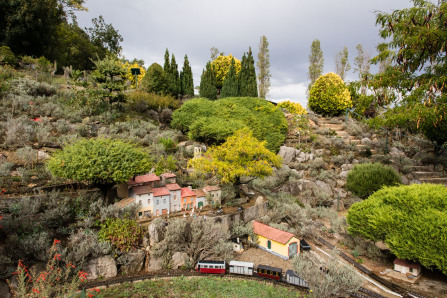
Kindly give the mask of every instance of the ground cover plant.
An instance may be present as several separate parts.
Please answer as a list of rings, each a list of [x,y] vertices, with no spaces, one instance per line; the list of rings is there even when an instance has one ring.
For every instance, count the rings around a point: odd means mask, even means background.
[[[140,297],[144,296],[157,297],[273,297],[305,297],[305,294],[297,290],[251,280],[234,280],[208,276],[206,277],[181,277],[169,279],[161,279],[151,280],[133,284],[127,283],[102,290],[97,295],[97,297]]]
[[[422,184],[423,185],[414,184],[407,186],[385,187],[372,195],[366,200],[353,204],[349,210],[347,220],[349,225],[348,232],[354,235],[360,235],[365,238],[374,241],[382,241],[390,247],[391,252],[399,258],[419,262],[427,268],[437,268],[447,275],[447,189],[444,185]]]
[[[173,112],[172,127],[187,133],[190,138],[196,140],[205,142],[209,144],[216,145],[222,143],[237,130],[247,126],[253,131],[253,135],[261,141],[267,141],[266,147],[272,151],[276,152],[283,143],[285,139],[287,131],[287,123],[281,111],[265,100],[257,98],[243,97],[245,98],[226,98],[215,101],[210,101],[203,98],[194,99],[187,102],[179,109]]]

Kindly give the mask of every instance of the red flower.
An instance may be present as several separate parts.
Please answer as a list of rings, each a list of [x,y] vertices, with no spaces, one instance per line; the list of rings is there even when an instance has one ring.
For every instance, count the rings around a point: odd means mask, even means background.
[[[100,291],[100,289],[96,288],[92,290],[96,291],[98,294]]]
[[[70,266],[75,269],[76,267],[71,263],[69,263],[65,266],[68,268]]]
[[[86,276],[89,274],[83,271],[81,271],[78,273],[81,280],[82,281],[86,280]]]
[[[55,254],[54,258],[56,261],[56,259],[60,260],[60,256],[62,255],[58,254]]]
[[[33,288],[32,291],[36,293],[40,293],[37,289]]]
[[[54,239],[53,246],[57,244],[57,243],[61,243],[62,242],[56,239]]]

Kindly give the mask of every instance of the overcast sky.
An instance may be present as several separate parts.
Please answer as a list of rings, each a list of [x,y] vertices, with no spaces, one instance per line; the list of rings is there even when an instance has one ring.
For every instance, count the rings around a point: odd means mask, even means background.
[[[130,60],[134,58],[144,59],[146,68],[154,62],[163,65],[165,48],[174,54],[180,70],[183,64],[183,56],[187,54],[193,71],[195,87],[200,84],[200,75],[210,57],[210,48],[214,46],[227,55],[231,53],[238,59],[251,47],[256,61],[260,36],[265,35],[269,42],[271,73],[271,86],[268,98],[275,100],[292,100],[306,105],[306,95],[308,60],[311,42],[319,38],[324,56],[324,74],[335,70],[335,56],[344,46],[348,47],[351,66],[357,53],[355,47],[359,42],[374,56],[377,45],[380,41],[375,21],[377,11],[387,12],[412,6],[411,0],[245,0],[229,0],[223,1],[203,0],[87,0],[85,4],[89,11],[77,13],[79,27],[90,27],[92,18],[102,15],[107,23],[111,23],[123,38],[123,55]],[[346,80],[356,79],[356,74],[350,71]]]

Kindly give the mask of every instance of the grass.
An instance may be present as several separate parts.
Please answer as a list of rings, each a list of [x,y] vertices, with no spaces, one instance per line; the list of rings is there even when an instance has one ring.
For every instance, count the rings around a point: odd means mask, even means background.
[[[169,279],[156,279],[133,284],[134,283],[126,283],[106,289],[102,289],[96,297],[305,297],[305,294],[293,289],[266,283],[249,280],[226,279],[214,277],[181,277]]]

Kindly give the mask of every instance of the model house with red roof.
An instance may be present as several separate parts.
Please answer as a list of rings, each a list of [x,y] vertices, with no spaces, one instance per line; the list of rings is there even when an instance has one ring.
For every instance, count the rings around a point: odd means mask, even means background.
[[[255,243],[258,247],[283,259],[286,260],[296,255],[300,252],[300,241],[294,234],[277,229],[256,221],[253,221],[253,231],[257,238],[255,242],[249,236],[249,240]]]
[[[212,202],[220,202],[220,188],[217,186],[209,186],[201,190],[193,190],[187,187],[183,188],[176,183],[176,175],[172,173],[164,173],[159,176],[152,174],[148,174],[131,178],[127,183],[125,191],[126,195],[124,199],[118,203],[118,206],[126,206],[132,203],[141,205],[137,212],[138,217],[149,217],[169,214],[173,212],[190,211],[194,208],[201,208],[207,205],[206,196],[208,194],[215,200]],[[199,200],[196,199],[199,193]]]
[[[394,262],[393,261],[394,266],[394,270],[403,274],[408,274],[408,273],[416,277],[417,276],[421,273],[421,265],[417,263],[409,261],[396,258]]]
[[[221,206],[221,188],[217,185],[210,185],[212,186],[207,186],[203,188],[204,193],[210,197],[210,202],[213,207],[220,206]]]

